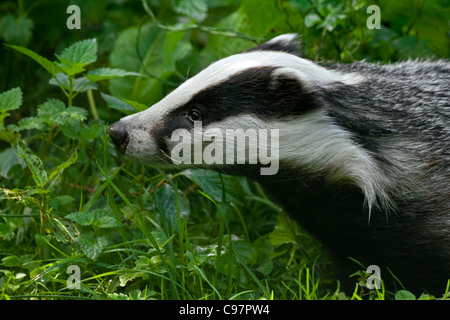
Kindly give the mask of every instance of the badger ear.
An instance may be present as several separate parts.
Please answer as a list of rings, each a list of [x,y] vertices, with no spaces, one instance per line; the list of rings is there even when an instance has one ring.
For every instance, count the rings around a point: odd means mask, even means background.
[[[298,35],[294,33],[284,34],[276,37],[249,50],[246,52],[263,51],[278,51],[285,52],[293,54],[300,56],[301,55],[300,48],[300,44],[298,40]]]
[[[302,78],[302,74],[297,70],[289,68],[277,68],[272,72],[271,77],[272,77],[270,87],[272,94],[275,98],[276,104],[285,112],[292,114],[296,114],[300,115],[304,113],[319,108],[318,104],[314,96],[314,91],[307,88]]]

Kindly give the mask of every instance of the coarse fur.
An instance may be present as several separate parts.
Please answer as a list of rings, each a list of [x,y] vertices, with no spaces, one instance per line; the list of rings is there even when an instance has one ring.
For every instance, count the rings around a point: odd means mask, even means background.
[[[352,257],[365,265],[376,265],[388,269],[410,290],[417,292],[424,290],[437,294],[443,293],[450,271],[450,65],[448,61],[409,61],[386,65],[358,62],[346,65],[338,64],[319,65],[300,56],[295,34],[288,34],[277,37],[248,51],[217,61],[170,93],[167,97],[145,111],[124,118],[109,127],[109,133],[117,146],[126,156],[155,165],[172,165],[169,152],[175,147],[170,135],[177,129],[193,130],[193,116],[200,116],[204,130],[213,129],[223,132],[227,129],[279,129],[279,171],[274,175],[259,175],[259,165],[202,164],[197,166],[255,179],[295,219],[322,242],[337,262],[343,280],[357,269],[348,258]],[[384,268],[381,276],[390,274]],[[350,291],[355,283],[349,283]]]

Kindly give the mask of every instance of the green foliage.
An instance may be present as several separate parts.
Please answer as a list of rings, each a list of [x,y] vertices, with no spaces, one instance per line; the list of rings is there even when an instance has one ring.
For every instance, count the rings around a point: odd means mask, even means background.
[[[368,1],[304,0],[266,1],[254,0],[92,1],[71,1],[82,9],[82,30],[69,30],[65,27],[67,2],[59,1],[5,0],[0,6],[0,39],[6,43],[0,50],[0,210],[0,299],[42,298],[49,299],[415,299],[406,289],[395,293],[365,288],[365,281],[369,275],[362,270],[354,274],[356,285],[353,296],[344,296],[334,279],[328,256],[316,242],[265,196],[257,184],[241,178],[225,176],[215,172],[196,170],[162,172],[119,158],[106,133],[106,125],[126,115],[143,110],[163,97],[187,78],[219,58],[242,51],[281,33],[296,32],[301,36],[303,55],[317,61],[333,60],[343,62],[363,59],[385,62],[415,57],[449,57],[448,23],[450,12],[444,0],[376,1],[381,10],[381,30],[366,28]],[[66,284],[68,265],[77,265],[81,271],[81,289],[69,289]],[[416,299],[435,299],[427,294]],[[355,271],[366,269],[355,264]],[[444,296],[448,297],[450,281]]]

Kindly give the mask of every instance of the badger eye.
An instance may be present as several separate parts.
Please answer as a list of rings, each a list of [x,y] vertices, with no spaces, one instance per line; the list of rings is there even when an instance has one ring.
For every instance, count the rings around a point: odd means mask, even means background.
[[[200,121],[202,118],[201,113],[197,110],[191,110],[187,115],[188,119],[193,122],[196,121]]]

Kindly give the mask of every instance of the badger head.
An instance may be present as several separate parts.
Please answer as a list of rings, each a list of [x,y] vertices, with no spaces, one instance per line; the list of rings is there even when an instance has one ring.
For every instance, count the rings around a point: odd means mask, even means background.
[[[251,176],[277,174],[279,167],[320,175],[330,181],[345,179],[350,180],[361,187],[369,203],[375,202],[378,177],[378,173],[370,156],[361,148],[353,143],[349,133],[333,122],[315,97],[317,92],[331,89],[337,85],[350,86],[364,80],[359,74],[345,74],[322,67],[300,56],[295,33],[279,36],[248,51],[219,60],[182,84],[159,102],[144,111],[123,118],[108,128],[109,134],[120,151],[127,156],[154,165],[188,165],[219,170],[228,173]]]

